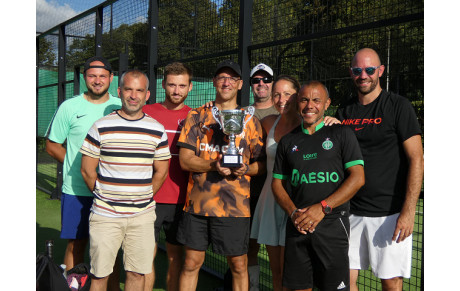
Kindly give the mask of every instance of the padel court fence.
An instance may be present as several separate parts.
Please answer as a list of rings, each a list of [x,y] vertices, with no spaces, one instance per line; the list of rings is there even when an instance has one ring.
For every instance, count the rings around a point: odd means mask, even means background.
[[[232,59],[240,64],[243,74],[244,85],[238,97],[238,104],[247,105],[253,101],[249,85],[249,71],[255,65],[263,61],[274,69],[275,75],[286,74],[295,76],[301,83],[314,79],[323,82],[329,90],[333,106],[329,113],[334,115],[334,109],[350,97],[354,91],[348,74],[351,58],[357,50],[363,47],[372,47],[379,53],[385,72],[381,79],[382,87],[407,97],[415,107],[423,131],[423,112],[424,86],[424,3],[419,0],[386,0],[376,1],[354,0],[316,0],[310,1],[290,0],[218,1],[204,0],[108,0],[37,36],[36,124],[37,150],[37,188],[47,192],[53,198],[59,198],[62,181],[62,166],[45,153],[45,141],[46,131],[56,109],[63,101],[85,90],[82,67],[86,59],[94,55],[101,55],[111,61],[115,77],[109,90],[115,97],[119,75],[128,69],[135,68],[145,71],[149,77],[151,94],[150,103],[164,101],[164,90],[160,87],[164,66],[172,61],[181,61],[192,66],[194,87],[185,103],[191,107],[197,107],[215,98],[215,92],[211,81],[215,66],[224,59]],[[423,193],[418,204],[413,240],[412,278],[404,280],[404,290],[423,290]],[[260,290],[271,290],[271,277],[266,249],[262,247],[258,257],[261,267]],[[227,268],[225,259],[208,251],[205,263],[205,269],[222,278]],[[380,290],[380,282],[368,271],[360,273],[359,286],[361,290]]]

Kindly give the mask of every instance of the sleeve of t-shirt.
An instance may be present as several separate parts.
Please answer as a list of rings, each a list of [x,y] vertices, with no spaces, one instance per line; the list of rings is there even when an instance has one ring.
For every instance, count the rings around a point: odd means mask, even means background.
[[[80,149],[80,153],[94,158],[99,159],[100,153],[100,149],[101,141],[99,131],[97,127],[95,122],[95,124],[93,124],[89,131],[84,140],[81,148]]]
[[[191,110],[188,114],[178,140],[176,144],[177,147],[182,147],[190,149],[196,152],[196,147],[197,135],[195,123],[195,119],[197,112],[196,110]]]
[[[421,133],[421,129],[414,109],[412,105],[408,99],[404,97],[400,97],[395,104],[395,123],[397,132],[400,139],[404,141],[413,136]]]
[[[52,120],[51,121],[47,131],[47,138],[52,141],[58,143],[63,144],[69,134],[70,126],[69,118],[66,112],[66,106],[65,102],[58,107]]]
[[[342,139],[341,143],[342,149],[342,157],[345,170],[346,169],[352,166],[359,165],[363,165],[364,167],[364,162],[360,147],[356,136],[349,126],[341,126],[342,134]]]
[[[163,132],[160,141],[155,149],[154,160],[166,160],[171,158],[168,141],[167,134],[163,127],[162,126]]]
[[[289,176],[289,170],[286,157],[285,146],[285,142],[283,142],[283,138],[282,137],[280,141],[278,144],[275,157],[275,161],[273,171],[272,177],[274,178],[283,180],[287,180]]]

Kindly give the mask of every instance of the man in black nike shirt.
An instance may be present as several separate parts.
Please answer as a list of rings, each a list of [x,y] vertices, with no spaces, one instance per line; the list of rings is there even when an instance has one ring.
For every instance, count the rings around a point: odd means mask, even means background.
[[[350,74],[357,91],[357,96],[353,98],[337,111],[336,117],[355,132],[364,157],[366,182],[350,202],[350,223],[351,227],[349,256],[350,260],[351,291],[358,290],[356,282],[360,269],[367,270],[370,265],[375,276],[381,279],[383,290],[402,290],[403,277],[410,279],[412,246],[412,236],[416,207],[423,178],[423,151],[421,139],[421,131],[413,108],[408,99],[382,89],[379,82],[385,68],[381,63],[378,55],[373,49],[365,48],[357,52],[351,63]]]

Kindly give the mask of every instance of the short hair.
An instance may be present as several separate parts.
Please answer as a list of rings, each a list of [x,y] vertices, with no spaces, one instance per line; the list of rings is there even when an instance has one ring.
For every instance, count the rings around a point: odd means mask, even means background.
[[[142,76],[143,76],[147,79],[146,86],[147,91],[149,87],[149,79],[147,75],[143,72],[139,70],[135,69],[131,69],[123,73],[119,79],[119,86],[121,89],[124,85],[125,79],[124,81],[125,76],[129,74],[133,76],[134,78],[138,78]]]
[[[163,79],[166,80],[167,76],[170,75],[180,75],[187,74],[189,77],[189,82],[191,82],[193,75],[192,69],[187,65],[183,63],[179,62],[174,62],[165,66],[164,75]]]
[[[324,84],[317,80],[310,80],[301,87],[308,86],[317,87],[321,87],[325,90],[327,99],[328,98],[330,98],[329,93],[327,88]]]
[[[289,75],[282,75],[278,76],[273,84],[272,89],[272,91],[278,81],[283,80],[290,82],[292,85],[292,86],[296,92],[297,93],[298,93],[300,89],[300,85],[299,81],[295,78]]]

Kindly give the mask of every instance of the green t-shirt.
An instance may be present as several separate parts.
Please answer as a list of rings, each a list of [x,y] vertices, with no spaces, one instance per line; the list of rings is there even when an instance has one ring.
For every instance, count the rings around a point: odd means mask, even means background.
[[[88,132],[95,121],[110,113],[114,110],[121,108],[121,100],[109,94],[109,100],[101,104],[93,104],[85,99],[83,93],[67,100],[60,105],[53,118],[50,124],[48,134],[48,139],[54,142],[62,144],[67,140],[66,153],[63,165],[63,183],[62,192],[70,195],[85,196],[93,196],[84,181],[80,171],[81,165],[81,154],[79,151]]]

